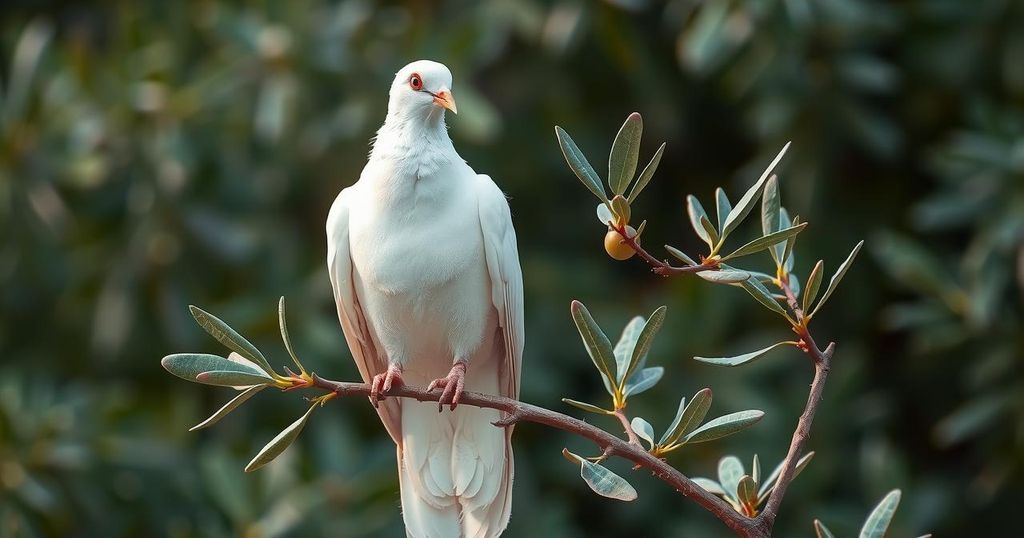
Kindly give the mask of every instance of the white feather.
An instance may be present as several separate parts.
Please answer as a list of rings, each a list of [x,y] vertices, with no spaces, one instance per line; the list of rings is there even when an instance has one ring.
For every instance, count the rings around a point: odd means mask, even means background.
[[[447,374],[454,359],[468,360],[465,389],[517,398],[523,345],[523,288],[514,230],[507,200],[488,176],[476,174],[458,155],[448,138],[442,111],[418,92],[408,92],[407,79],[413,71],[420,75],[426,88],[451,87],[451,73],[441,64],[420,61],[409,65],[397,74],[391,90],[388,115],[358,182],[338,195],[327,221],[328,266],[341,324],[362,378],[368,382],[391,364],[402,366],[404,381],[418,387]],[[401,497],[407,533],[415,538],[492,537],[499,536],[509,520],[514,463],[510,441],[512,428],[498,429],[491,424],[500,418],[498,411],[465,406],[438,414],[436,404],[388,399],[377,410],[398,448]]]

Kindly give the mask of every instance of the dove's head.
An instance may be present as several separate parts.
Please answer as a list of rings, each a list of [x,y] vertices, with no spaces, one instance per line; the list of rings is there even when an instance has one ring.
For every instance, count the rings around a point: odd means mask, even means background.
[[[389,113],[403,116],[416,115],[428,116],[440,112],[439,116],[443,116],[444,109],[457,113],[456,104],[451,92],[452,78],[450,70],[443,64],[428,60],[418,60],[405,66],[397,73],[390,90]]]

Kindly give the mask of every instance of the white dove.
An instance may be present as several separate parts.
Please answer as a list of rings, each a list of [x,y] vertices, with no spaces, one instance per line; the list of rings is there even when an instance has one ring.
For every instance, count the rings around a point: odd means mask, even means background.
[[[452,76],[446,65],[422,59],[400,69],[391,85],[388,112],[358,181],[338,194],[327,219],[328,267],[343,331],[364,382],[372,384],[373,400],[383,423],[396,444],[404,522],[409,536],[417,538],[498,537],[509,522],[513,476],[512,427],[502,429],[491,424],[501,418],[498,411],[457,405],[464,389],[518,399],[524,335],[522,276],[509,206],[502,192],[488,176],[478,174],[455,152],[444,121],[445,110],[458,112],[451,92]],[[402,383],[443,391],[439,404],[392,398],[381,400],[392,386]],[[451,412],[438,413],[444,404],[450,404]]]

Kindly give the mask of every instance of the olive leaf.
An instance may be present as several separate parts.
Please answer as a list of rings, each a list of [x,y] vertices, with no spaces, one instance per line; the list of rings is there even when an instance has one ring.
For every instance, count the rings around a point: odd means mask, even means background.
[[[768,352],[778,347],[785,345],[795,345],[797,342],[789,341],[782,341],[765,348],[741,355],[730,357],[717,357],[711,358],[707,357],[693,356],[694,360],[717,365],[733,367],[748,363],[764,355]]]
[[[815,519],[814,522],[814,526],[817,538],[835,538],[833,533],[819,520]]]
[[[613,412],[585,402],[578,401],[567,398],[562,398],[561,401],[565,403],[589,412],[608,415],[613,414]]]
[[[710,388],[704,388],[697,392],[687,404],[685,398],[681,398],[675,418],[659,441],[658,445],[664,447],[670,447],[697,428],[706,416],[712,402],[712,392]]]
[[[694,266],[699,265],[693,259],[681,251],[669,245],[664,245],[664,247],[669,253],[669,254],[678,259],[684,263],[690,266]]]
[[[261,449],[259,453],[253,458],[245,468],[245,472],[252,472],[272,461],[287,449],[291,445],[301,432],[305,424],[312,413],[320,404],[314,402],[305,413],[298,419],[281,432]]]
[[[631,421],[631,429],[642,439],[648,442],[651,449],[653,449],[655,445],[654,438],[654,430],[652,425],[646,420],[641,417],[634,417]]]
[[[660,329],[664,321],[667,309],[667,306],[659,306],[646,321],[638,335],[632,350],[631,357],[625,371],[625,375],[620,378],[620,383],[631,378],[634,372],[638,367],[642,367],[648,353],[653,342],[655,336]]]
[[[556,125],[555,130],[558,141],[564,157],[572,170],[584,185],[597,197],[604,202],[608,202],[608,198],[600,179],[595,170],[566,131]]]
[[[803,230],[807,223],[804,223],[797,226],[790,227],[785,229],[770,233],[757,239],[751,241],[722,258],[723,261],[755,253],[766,249],[770,249],[775,245],[784,241],[794,236]]]
[[[736,493],[740,479],[745,473],[742,462],[734,456],[729,455],[720,459],[718,466],[718,481],[727,498],[737,502]]]
[[[696,443],[710,441],[736,433],[753,425],[763,418],[765,412],[758,410],[744,410],[719,417],[706,423],[684,437],[683,441],[687,443]]]
[[[748,272],[731,269],[721,269],[717,270],[709,270],[697,272],[697,276],[709,282],[724,284],[732,284],[744,282],[750,279],[751,275]]]
[[[809,309],[817,295],[822,278],[824,268],[822,260],[819,260],[810,273],[802,299],[802,309],[805,313],[809,313]]]
[[[840,265],[836,272],[832,277],[821,299],[809,316],[813,316],[822,307],[837,287],[839,283],[845,275],[864,243],[862,239],[855,246],[844,262]]]
[[[615,358],[611,344],[608,338],[593,318],[588,310],[581,302],[574,300],[571,305],[571,313],[588,354],[599,371],[608,382],[614,384],[616,378],[614,370]]]
[[[306,374],[306,370],[298,358],[292,346],[287,326],[285,307],[285,297],[281,295],[279,302],[279,326],[283,342],[287,351],[295,364],[298,367],[301,374]]]
[[[716,207],[718,230],[724,230],[725,220],[731,211],[732,206],[724,190],[720,187],[715,190]]]
[[[260,384],[272,381],[268,376],[254,365],[250,366],[243,363],[232,361],[226,358],[210,354],[190,353],[179,353],[165,356],[161,361],[162,367],[172,374],[188,381],[196,382],[199,375],[205,372],[217,371],[238,372],[260,377]]]
[[[859,533],[859,538],[884,538],[886,532],[890,524],[901,498],[901,492],[898,488],[891,491],[877,504],[869,515]]]
[[[248,388],[240,393],[230,400],[207,419],[189,429],[189,431],[193,431],[205,428],[211,426],[219,421],[257,393],[266,388],[266,385],[257,385]]]
[[[657,367],[643,368],[634,374],[625,385],[623,392],[624,396],[628,397],[634,395],[639,394],[651,388],[659,382],[664,373],[664,368],[659,366]]]
[[[790,143],[787,143],[765,170],[757,181],[743,196],[731,210],[722,228],[721,233],[723,238],[728,236],[740,223],[749,213],[757,199],[761,194],[764,183],[779,162],[788,150]]]
[[[700,238],[712,248],[714,243],[708,233],[701,221],[702,218],[706,220],[707,216],[705,210],[696,197],[692,195],[687,195],[687,211],[692,227]]]
[[[215,370],[203,372],[197,375],[195,381],[205,384],[232,387],[262,385],[272,382],[273,380],[265,374],[261,372],[257,373],[253,372]]]
[[[190,304],[189,309],[197,323],[208,333],[225,346],[257,364],[268,374],[273,376],[274,372],[261,352],[247,340],[220,319],[196,306]]]
[[[608,184],[613,194],[618,196],[624,194],[635,174],[638,161],[640,143],[642,136],[643,124],[641,114],[634,112],[628,116],[614,139],[609,156],[608,171]]]
[[[581,460],[581,476],[594,492],[605,497],[623,501],[631,501],[637,498],[637,492],[627,481],[602,465],[585,460]]]
[[[648,164],[641,173],[639,177],[627,197],[629,202],[633,202],[650,181],[660,163],[661,157],[667,144],[662,143]]]

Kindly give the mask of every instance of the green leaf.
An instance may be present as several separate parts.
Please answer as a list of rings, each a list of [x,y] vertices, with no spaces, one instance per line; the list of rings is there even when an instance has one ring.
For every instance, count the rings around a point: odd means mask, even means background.
[[[751,278],[740,283],[746,291],[759,302],[767,308],[783,316],[788,320],[792,321],[786,310],[782,307],[762,283],[755,278]]]
[[[621,195],[626,191],[635,174],[639,156],[639,149],[643,127],[641,115],[635,112],[628,116],[614,139],[609,157],[609,168],[608,183],[614,195]]]
[[[784,268],[786,273],[792,272],[794,261],[793,251],[796,240],[795,237],[788,240],[783,244],[774,246],[774,249]],[[791,227],[800,223],[799,216],[791,220],[788,212],[785,207],[780,207],[780,228],[786,228]]]
[[[623,501],[631,501],[637,499],[637,492],[626,480],[599,464],[593,463],[586,460],[581,460],[581,476],[594,492],[602,496]]]
[[[599,177],[589,162],[568,134],[561,128],[556,125],[555,130],[561,149],[566,160],[570,167],[583,184],[596,196],[604,202],[608,202],[608,199]]]
[[[257,385],[248,388],[234,397],[207,419],[189,429],[190,432],[208,427],[216,423],[257,393],[266,387],[266,385]]]
[[[609,415],[613,414],[611,411],[603,409],[595,405],[584,402],[574,400],[567,398],[562,398],[561,401],[585,411],[600,414]]]
[[[613,353],[615,357],[616,365],[616,379],[620,382],[625,379],[636,344],[645,323],[644,317],[636,316],[628,322],[614,348]]]
[[[780,215],[780,201],[777,178],[773,175],[766,183],[762,199],[762,235],[767,236],[789,226],[782,226]],[[777,266],[781,265],[781,254],[785,247],[781,249],[776,248],[777,242],[767,249]]]
[[[781,473],[785,461],[779,463],[769,476],[761,484],[758,494],[759,502],[764,502],[773,489],[778,478]],[[795,479],[811,460],[816,452],[811,451],[806,454],[797,461],[794,472],[793,478]]]
[[[787,143],[761,175],[757,182],[747,191],[736,205],[731,210],[722,229],[721,234],[724,237],[728,236],[742,221],[750,212],[761,193],[765,182],[775,167],[785,154],[791,143]]]
[[[664,368],[659,366],[658,367],[644,368],[635,373],[626,384],[623,391],[624,395],[628,397],[634,395],[639,394],[649,389],[658,383],[664,374]]]
[[[587,308],[580,302],[574,300],[571,304],[571,313],[580,335],[590,357],[601,374],[611,383],[615,383],[615,359],[612,347],[609,340],[593,318]]]
[[[768,235],[773,233],[782,229],[779,216],[781,205],[777,178],[773,176],[767,180],[763,193],[762,204],[762,229],[763,235]]]
[[[651,449],[653,449],[654,445],[654,430],[652,425],[644,419],[640,417],[634,417],[631,422],[631,429],[641,438],[648,442]]]
[[[806,227],[807,223],[803,224],[778,231],[751,241],[722,258],[723,261],[738,257],[755,253],[769,248],[799,233]]]
[[[687,405],[685,398],[681,399],[675,418],[659,442],[659,446],[670,446],[679,443],[680,439],[697,429],[709,410],[712,402],[712,392],[710,388],[704,388],[697,392]]]
[[[845,275],[865,241],[861,240],[855,246],[845,261],[839,267],[836,272],[832,277],[822,297],[810,315],[812,316],[819,311],[835,290],[839,283]]]
[[[753,457],[751,476],[755,483],[760,483],[761,473],[761,469],[758,455],[756,453]]]
[[[306,370],[298,358],[292,346],[287,326],[285,307],[285,297],[281,296],[279,303],[279,325],[282,339],[287,351],[295,364],[299,369],[300,373],[305,374]]]
[[[214,370],[200,373],[196,377],[196,381],[204,384],[233,387],[243,386],[264,385],[273,382],[272,378],[261,372],[254,373],[235,371]]]
[[[889,492],[875,507],[869,515],[859,533],[859,538],[884,538],[886,532],[897,508],[901,497],[901,492],[898,488]]]
[[[819,260],[814,267],[809,275],[807,284],[802,299],[802,309],[805,313],[809,312],[809,309],[817,295],[822,280],[823,270],[823,260]]]
[[[710,221],[706,215],[702,215],[699,220],[702,227],[707,234],[710,241],[713,246],[719,242],[719,238],[718,234],[713,225]]]
[[[736,500],[736,493],[740,479],[745,473],[742,463],[737,457],[729,455],[720,459],[718,466],[718,480],[721,487],[724,491],[727,498]]]
[[[633,202],[650,181],[659,165],[666,144],[662,143],[648,164],[641,173],[638,180],[631,190],[628,196],[628,201]]]
[[[224,322],[218,318],[196,306],[190,304],[189,309],[197,323],[213,337],[225,346],[257,364],[268,374],[275,375],[273,370],[261,352],[247,340]]]
[[[740,503],[746,506],[753,507],[757,507],[757,484],[750,475],[743,475],[738,482],[736,493],[737,499]]]
[[[697,276],[707,281],[722,284],[732,284],[744,282],[750,279],[751,275],[744,271],[729,269],[721,269],[717,270],[708,270],[697,272]]]
[[[624,376],[621,378],[620,383],[631,378],[638,367],[642,368],[651,346],[654,338],[663,324],[667,310],[667,306],[660,306],[651,315],[644,324],[633,348],[629,364]]]
[[[736,433],[753,425],[763,418],[765,412],[758,410],[746,410],[722,416],[708,422],[684,437],[685,443],[696,443],[710,441]]]
[[[699,237],[712,248],[714,244],[701,222],[701,218],[707,218],[706,213],[704,209],[697,198],[692,195],[687,195],[687,210],[691,225]]]
[[[614,215],[611,211],[606,203],[602,202],[597,205],[596,211],[597,217],[600,222],[605,225],[610,226],[615,219]]]
[[[750,362],[762,356],[768,352],[778,347],[785,345],[791,345],[795,342],[788,341],[780,342],[759,350],[737,356],[729,357],[722,357],[710,358],[697,356],[693,357],[695,360],[716,365],[734,367]]]
[[[718,495],[725,496],[726,494],[719,483],[711,479],[700,477],[695,477],[690,479],[700,487],[713,494]]]
[[[283,452],[291,445],[301,432],[306,422],[314,410],[318,407],[319,403],[314,403],[302,416],[290,425],[262,448],[258,454],[253,458],[245,468],[245,472],[252,472],[272,461]]]
[[[835,538],[833,533],[819,520],[815,519],[814,522],[814,526],[817,538]]]
[[[613,214],[619,218],[622,222],[627,223],[630,221],[631,213],[629,202],[625,198],[620,195],[616,195],[611,201],[611,207]]]
[[[730,212],[732,208],[731,204],[724,190],[720,187],[715,190],[718,229],[720,230],[724,229],[725,220]]]
[[[251,366],[232,361],[216,355],[192,353],[181,353],[165,356],[161,361],[161,365],[172,374],[188,381],[197,382],[196,377],[204,372],[215,371],[227,371],[248,373],[254,375],[258,375],[266,379],[270,379],[254,365]]]
[[[694,260],[687,255],[681,251],[669,245],[664,245],[664,248],[674,257],[686,264],[690,266],[694,266],[699,265]]]

